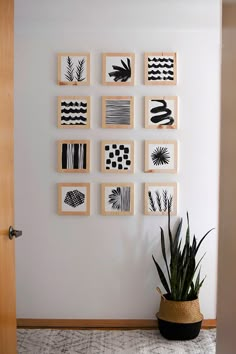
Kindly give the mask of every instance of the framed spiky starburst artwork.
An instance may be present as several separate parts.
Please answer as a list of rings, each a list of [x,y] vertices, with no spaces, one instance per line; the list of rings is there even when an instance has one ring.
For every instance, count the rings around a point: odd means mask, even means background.
[[[101,186],[101,215],[118,215],[122,216],[129,215],[134,215],[134,185],[131,183],[102,183]]]
[[[132,86],[134,85],[135,67],[135,57],[134,53],[103,53],[103,74],[102,81],[103,85],[109,85]]]
[[[178,146],[177,141],[163,140],[165,141],[145,141],[145,172],[154,173],[177,173],[178,151]]]
[[[73,85],[77,86],[86,85],[90,85],[90,53],[59,53],[58,56],[58,85]]]
[[[145,183],[145,209],[144,211],[145,215],[158,215],[160,216],[168,214],[168,204],[169,206],[171,215],[177,215],[177,183]]]

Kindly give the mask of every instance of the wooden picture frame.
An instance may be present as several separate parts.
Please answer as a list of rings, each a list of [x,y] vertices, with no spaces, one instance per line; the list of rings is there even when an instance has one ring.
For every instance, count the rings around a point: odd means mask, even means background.
[[[90,53],[79,53],[58,53],[58,85],[81,86],[90,85]]]
[[[170,215],[174,216],[177,215],[177,183],[165,183],[145,183],[144,202],[145,200],[144,215],[157,215],[159,216],[168,215],[168,203],[170,206]]]
[[[73,173],[86,173],[90,172],[90,140],[63,140],[58,142],[58,172]]]
[[[58,215],[79,215],[90,216],[90,183],[58,183]]]
[[[102,128],[128,129],[132,129],[134,126],[134,96],[102,96]]]
[[[58,128],[69,129],[67,128],[86,129],[90,129],[90,96],[58,96]]]
[[[101,183],[101,214],[105,216],[129,216],[134,215],[134,183]]]
[[[102,62],[102,85],[119,86],[133,86],[135,81],[134,77],[135,77],[135,53],[103,53]]]
[[[177,141],[169,140],[159,140],[161,141],[154,140],[149,141],[145,141],[145,172],[150,173],[177,173],[178,151],[178,146]]]
[[[178,129],[178,96],[145,96],[145,128],[150,129]]]
[[[149,52],[145,53],[144,60],[144,81],[145,85],[177,85],[177,54],[174,52]]]
[[[129,140],[118,140],[114,141],[110,140],[111,141],[101,141],[101,171],[104,173],[134,173],[134,142]]]

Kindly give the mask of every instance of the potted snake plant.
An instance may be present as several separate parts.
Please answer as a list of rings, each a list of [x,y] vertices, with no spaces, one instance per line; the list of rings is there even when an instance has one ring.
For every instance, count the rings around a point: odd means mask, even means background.
[[[163,229],[161,227],[161,247],[164,264],[166,271],[162,270],[156,259],[152,256],[154,262],[161,282],[164,288],[166,293],[162,294],[161,289],[156,288],[161,295],[161,299],[159,311],[156,315],[157,316],[160,333],[167,339],[180,340],[186,340],[196,338],[200,332],[203,316],[200,311],[199,298],[199,292],[205,279],[201,279],[200,270],[200,265],[204,256],[197,261],[196,257],[202,243],[207,236],[213,229],[209,230],[198,242],[194,234],[191,241],[190,233],[189,216],[187,212],[187,226],[185,238],[181,234],[183,220],[181,218],[177,226],[176,231],[171,230],[170,221],[170,212],[168,207],[168,237],[170,256],[167,257],[166,241]]]

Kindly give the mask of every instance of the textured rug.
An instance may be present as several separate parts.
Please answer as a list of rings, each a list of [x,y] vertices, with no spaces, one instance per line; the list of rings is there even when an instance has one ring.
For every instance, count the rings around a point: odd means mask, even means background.
[[[186,353],[193,354],[210,354],[215,353],[216,330],[202,330],[197,339],[190,341],[168,341],[163,338],[157,330],[114,330],[110,331],[100,330],[56,330],[34,329],[20,329],[17,331],[18,341],[18,354],[99,354],[164,354],[162,353],[182,354]]]

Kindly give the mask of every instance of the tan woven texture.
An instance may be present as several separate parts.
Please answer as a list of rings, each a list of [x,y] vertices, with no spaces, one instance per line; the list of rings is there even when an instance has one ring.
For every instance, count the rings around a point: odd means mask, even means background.
[[[203,316],[200,311],[199,301],[198,299],[191,301],[172,301],[161,298],[160,308],[158,314],[157,312],[157,317],[160,319],[171,322],[180,323],[192,323],[199,322],[203,320]]]

